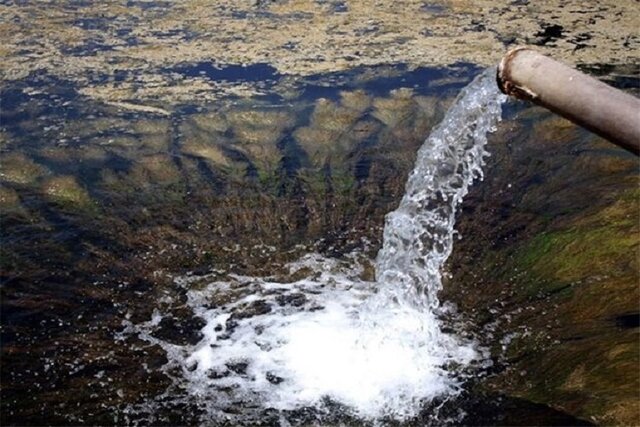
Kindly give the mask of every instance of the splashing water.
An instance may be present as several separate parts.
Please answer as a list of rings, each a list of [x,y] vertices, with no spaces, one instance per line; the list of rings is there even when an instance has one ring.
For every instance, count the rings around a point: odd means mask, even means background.
[[[372,420],[388,417],[402,421],[416,416],[425,403],[437,396],[455,393],[461,385],[452,367],[458,370],[480,357],[475,344],[443,331],[436,314],[439,304],[437,294],[441,287],[441,268],[451,251],[456,210],[474,179],[481,177],[487,132],[493,131],[500,118],[503,96],[498,93],[491,70],[487,70],[464,89],[442,122],[422,146],[399,208],[387,216],[383,244],[376,261],[377,282],[360,280],[362,266],[355,253],[341,261],[311,254],[288,266],[292,275],[308,270],[307,278],[284,284],[270,278],[254,278],[229,275],[228,279],[211,283],[197,290],[191,289],[194,278],[181,278],[176,283],[187,288],[188,304],[195,314],[206,321],[201,341],[194,345],[176,345],[156,337],[154,332],[164,316],[157,311],[151,320],[142,324],[126,323],[125,335],[132,333],[152,344],[159,344],[167,354],[168,362],[162,369],[173,381],[173,386],[155,400],[130,409],[130,415],[146,414],[146,421],[157,421],[152,416],[163,402],[196,403],[207,421],[225,419],[239,424],[258,420],[265,410],[287,411],[312,407],[321,413],[329,402],[360,418]]]
[[[409,177],[403,198],[396,210],[387,215],[384,231],[384,245],[378,255],[376,269],[378,282],[382,284],[387,292],[385,298],[390,294],[401,299],[404,303],[433,309],[439,305],[437,294],[441,288],[440,269],[452,251],[456,208],[462,201],[474,179],[482,177],[483,157],[489,154],[484,150],[487,139],[487,133],[495,131],[496,124],[501,119],[501,105],[507,97],[498,93],[490,68],[479,76],[461,92],[443,120],[420,148],[415,166]]]

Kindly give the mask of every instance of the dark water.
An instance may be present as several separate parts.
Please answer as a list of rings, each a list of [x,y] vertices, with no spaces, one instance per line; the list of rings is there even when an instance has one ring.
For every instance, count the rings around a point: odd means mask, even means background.
[[[416,151],[432,127],[440,120],[455,94],[480,70],[466,63],[439,69],[409,69],[401,65],[366,68],[290,81],[265,64],[245,67],[199,63],[166,71],[230,82],[263,82],[264,95],[249,99],[231,98],[208,104],[180,106],[168,116],[117,109],[82,96],[72,84],[41,72],[2,87],[0,94],[1,157],[0,186],[0,227],[2,377],[2,425],[73,424],[122,424],[125,408],[162,394],[171,382],[160,369],[168,360],[161,349],[132,337],[117,342],[124,321],[145,322],[169,298],[171,315],[157,330],[164,339],[185,343],[197,341],[202,324],[185,305],[185,289],[173,285],[174,276],[213,274],[220,270],[240,274],[286,275],[282,265],[311,250],[337,257],[357,249],[373,258],[379,247],[384,215],[398,204]],[[474,396],[455,401],[473,415],[465,423],[483,425],[522,419],[541,424],[572,424],[580,421],[543,406],[513,401],[500,405],[483,405]],[[164,425],[197,423],[200,408],[168,404],[156,420]],[[314,413],[287,413],[290,423],[332,422],[361,423],[337,409],[323,418]],[[527,107],[512,105],[506,115],[518,121],[523,142],[528,129],[550,115],[527,116]],[[637,327],[637,313],[615,319],[621,328]],[[537,187],[547,172],[533,175],[523,190]],[[577,151],[588,134],[578,131],[572,137]],[[626,156],[615,149],[597,148],[602,156]],[[262,421],[277,424],[281,414],[273,414]],[[101,47],[95,44],[76,54],[90,54]],[[427,414],[414,423],[434,422]],[[155,3],[131,2],[153,9]],[[336,10],[347,6],[334,1]]]

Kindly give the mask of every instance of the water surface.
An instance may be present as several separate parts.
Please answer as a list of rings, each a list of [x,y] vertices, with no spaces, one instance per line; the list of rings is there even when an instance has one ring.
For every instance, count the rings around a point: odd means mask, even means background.
[[[462,88],[480,71],[466,64],[434,69],[390,65],[292,79],[266,68],[240,68],[211,63],[194,63],[163,71],[172,75],[195,73],[208,80],[251,81],[262,88],[259,94],[183,103],[171,109],[141,109],[139,104],[105,103],[83,95],[75,83],[40,71],[2,86],[0,200],[2,283],[2,417],[5,424],[119,424],[123,423],[196,424],[208,419],[222,424],[239,415],[278,425],[283,415],[292,425],[319,422],[361,423],[362,416],[337,399],[325,400],[323,411],[286,407],[268,413],[248,401],[203,406],[182,386],[212,372],[207,337],[218,334],[217,323],[233,326],[222,314],[237,317],[237,333],[251,329],[254,334],[267,313],[302,317],[303,329],[286,332],[304,336],[312,329],[319,337],[310,344],[322,346],[322,329],[314,329],[314,316],[332,312],[332,304],[355,305],[377,289],[374,283],[375,258],[382,244],[384,216],[399,205],[420,146]],[[563,217],[590,205],[593,194],[584,190],[559,199],[569,165],[575,183],[593,183],[610,167],[621,177],[628,176],[628,156],[577,128],[558,123],[547,112],[511,105],[494,141],[488,176],[491,195],[473,196],[461,209],[467,215],[484,200],[492,200],[491,215],[480,209],[478,216],[490,231],[515,208],[500,201],[510,181],[522,196],[516,203],[526,211],[501,225],[512,231],[487,244],[499,247],[531,224]],[[458,422],[463,414],[455,410],[437,410],[442,401],[421,402],[421,412],[405,422]],[[449,305],[438,314],[464,345],[477,338]],[[439,395],[438,378],[466,379],[455,358],[450,366],[438,359],[430,365],[442,370],[424,396]],[[563,165],[550,162],[538,170],[531,155],[546,145],[560,151]],[[611,181],[590,187],[605,204],[624,190]],[[210,381],[219,386],[228,371],[232,378],[245,376],[249,365],[238,359]],[[265,368],[263,385],[274,388],[284,375]],[[403,370],[382,360],[394,376]],[[235,395],[227,390],[217,394],[222,400]],[[465,261],[459,271],[475,266],[473,261]],[[341,310],[336,324],[348,322]],[[483,240],[471,238],[465,249]],[[97,73],[89,78],[100,81],[106,77]]]

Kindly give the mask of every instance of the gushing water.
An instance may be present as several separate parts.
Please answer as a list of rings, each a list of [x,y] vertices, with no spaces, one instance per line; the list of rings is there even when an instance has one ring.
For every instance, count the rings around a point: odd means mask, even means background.
[[[437,396],[455,393],[461,385],[455,373],[479,358],[478,350],[472,342],[442,331],[436,312],[440,305],[437,295],[441,287],[441,269],[452,249],[456,210],[474,179],[481,177],[486,134],[494,129],[500,117],[503,98],[498,92],[493,79],[494,71],[489,69],[464,89],[444,119],[422,146],[399,208],[387,216],[383,244],[376,261],[376,282],[361,280],[362,266],[357,254],[338,261],[312,253],[289,266],[292,277],[306,270],[307,277],[291,283],[282,283],[272,278],[241,277],[232,275],[194,290],[193,278],[181,278],[176,283],[188,289],[188,304],[196,315],[204,319],[203,338],[196,345],[176,345],[158,338],[153,333],[164,316],[159,311],[144,324],[127,323],[125,334],[133,333],[152,344],[158,344],[167,352],[168,363],[162,369],[173,379],[173,386],[155,400],[130,409],[130,416],[146,415],[151,422],[158,407],[168,402],[197,403],[205,421],[227,419],[239,424],[258,419],[268,410],[284,413],[301,408],[313,408],[320,413],[336,406],[356,417],[371,420],[389,417],[402,421],[416,416],[425,403]]]
[[[420,149],[415,166],[409,177],[403,197],[398,208],[387,215],[384,231],[384,245],[378,255],[376,268],[377,280],[387,292],[385,298],[392,295],[407,304],[426,307],[432,309],[439,305],[437,294],[441,288],[440,269],[452,251],[456,210],[474,179],[482,177],[483,157],[487,154],[484,148],[487,140],[487,133],[493,132],[501,116],[501,105],[506,97],[497,92],[491,69],[479,76],[463,90],[441,123],[431,134]]]

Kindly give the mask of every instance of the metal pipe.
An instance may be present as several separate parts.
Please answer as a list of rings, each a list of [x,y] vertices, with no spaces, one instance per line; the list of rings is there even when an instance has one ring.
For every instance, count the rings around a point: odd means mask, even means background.
[[[521,47],[509,51],[502,60],[498,68],[497,77],[498,86],[503,93],[541,105],[581,126],[586,128],[627,150],[640,156],[640,99],[609,86],[595,79],[528,48]]]

